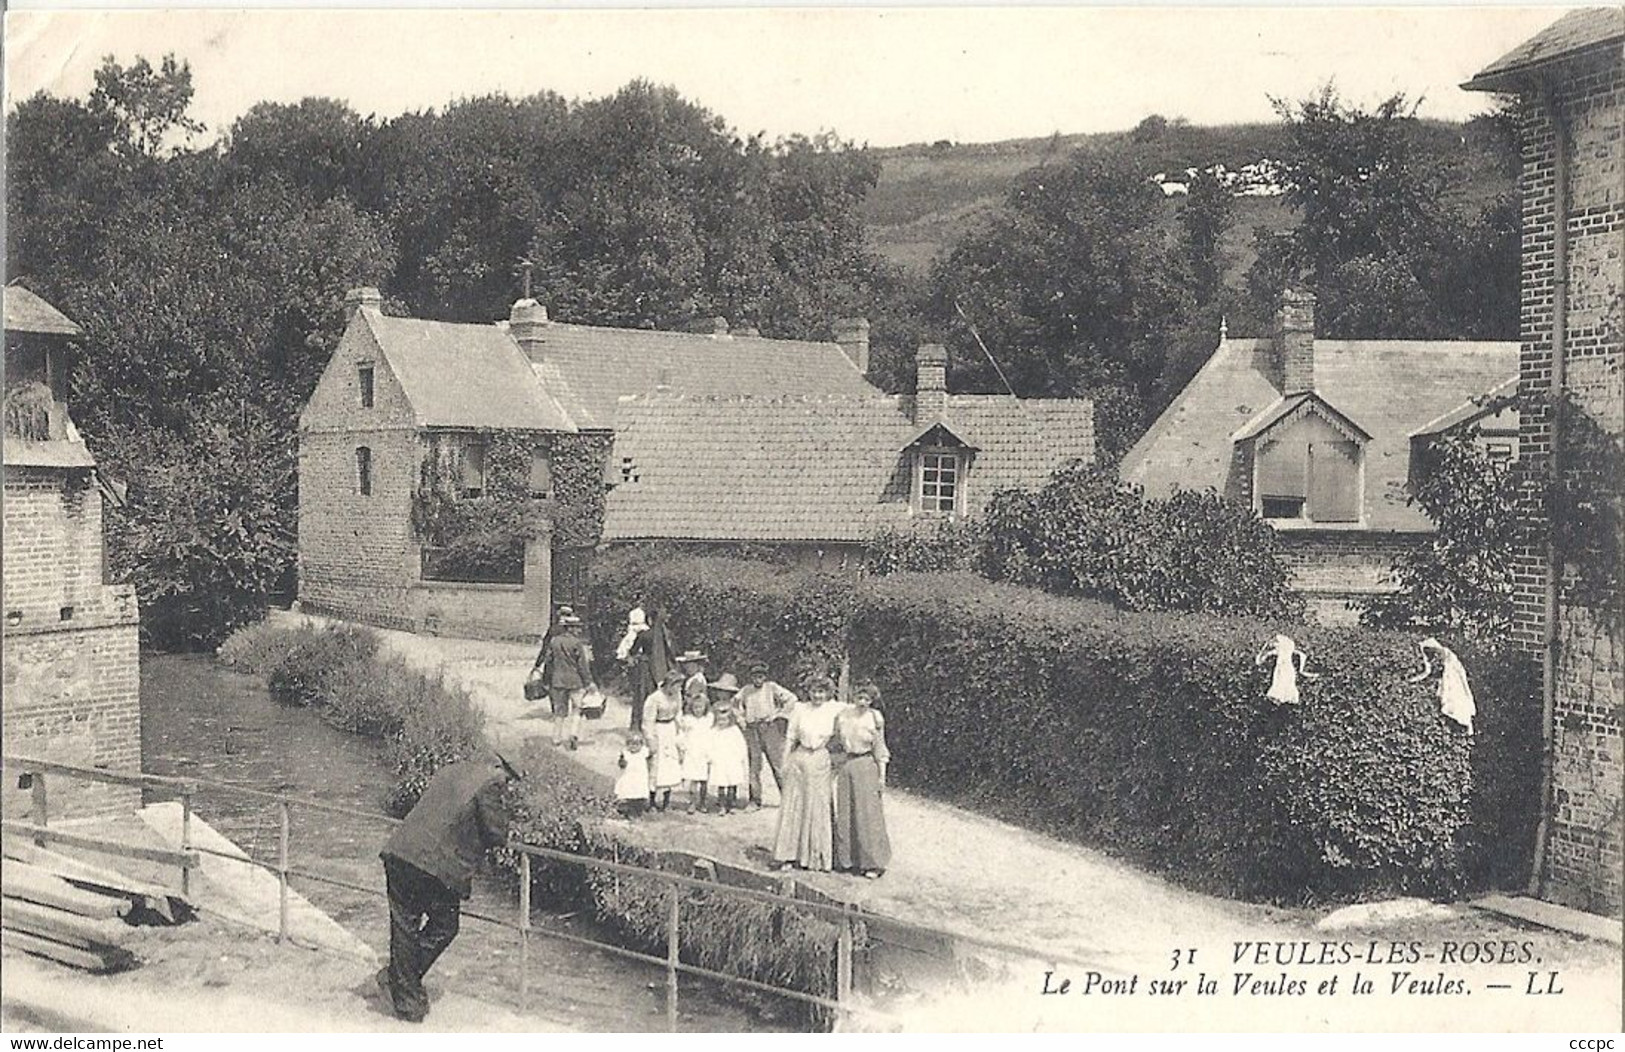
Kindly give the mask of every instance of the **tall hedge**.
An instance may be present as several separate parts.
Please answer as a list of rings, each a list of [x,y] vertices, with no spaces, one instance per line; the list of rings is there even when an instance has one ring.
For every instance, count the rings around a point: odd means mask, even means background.
[[[624,552],[594,572],[594,612],[625,611],[633,600],[666,604],[681,645],[709,647],[719,669],[762,656],[782,675],[810,663],[804,654],[849,654],[853,670],[881,684],[897,784],[1130,857],[1204,890],[1264,900],[1346,899],[1396,893],[1451,895],[1469,886],[1520,884],[1529,857],[1538,793],[1538,685],[1528,662],[1514,655],[1482,656],[1460,646],[1481,709],[1475,738],[1440,714],[1435,681],[1409,683],[1420,662],[1416,636],[1353,627],[1327,628],[1193,614],[1135,613],[961,574],[911,574],[847,580],[726,559],[669,557],[650,564]],[[1271,668],[1253,665],[1259,646],[1283,627],[1304,648],[1320,678],[1303,681],[1301,703],[1280,706],[1266,698]]]

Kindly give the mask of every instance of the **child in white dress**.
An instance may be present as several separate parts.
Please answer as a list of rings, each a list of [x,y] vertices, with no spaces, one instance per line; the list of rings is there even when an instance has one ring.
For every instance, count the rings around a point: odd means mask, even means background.
[[[620,772],[614,785],[618,813],[629,818],[643,814],[649,806],[651,757],[641,733],[634,731],[628,734],[618,761]]]
[[[726,673],[707,685],[712,696],[713,720],[711,728],[709,778],[711,788],[715,790],[720,815],[731,814],[737,805],[738,789],[749,778],[749,760],[747,743],[734,706],[734,698],[739,689],[734,675]]]
[[[701,695],[695,695],[687,700],[687,711],[678,718],[678,746],[681,757],[681,771],[690,795],[688,813],[705,813],[707,809],[707,781],[709,774],[710,746],[712,731],[707,699]]]

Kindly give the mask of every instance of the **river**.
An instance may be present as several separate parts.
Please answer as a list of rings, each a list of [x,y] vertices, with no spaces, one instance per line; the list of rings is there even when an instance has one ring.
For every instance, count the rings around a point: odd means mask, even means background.
[[[332,728],[312,710],[274,702],[259,677],[231,672],[204,655],[145,655],[141,664],[143,756],[148,772],[225,781],[379,814],[392,781],[373,742]],[[584,1032],[664,1030],[664,970],[547,938],[531,938],[531,1001],[543,1015]],[[384,822],[294,807],[290,852],[294,866],[383,891],[378,851],[387,830]],[[513,932],[466,917],[460,935],[429,976],[428,989],[451,988],[488,1000],[517,1005],[518,945]],[[792,1014],[714,983],[683,981],[681,1029],[700,1032],[737,1032],[785,1029]],[[194,809],[203,819],[256,858],[275,861],[278,823],[275,806],[221,791],[203,791],[195,798]],[[311,880],[295,880],[295,889],[382,954],[387,948],[387,906],[382,898]],[[515,889],[496,875],[478,880],[468,910],[511,919],[517,909]],[[553,912],[539,902],[532,922],[607,941],[608,937],[581,917]]]

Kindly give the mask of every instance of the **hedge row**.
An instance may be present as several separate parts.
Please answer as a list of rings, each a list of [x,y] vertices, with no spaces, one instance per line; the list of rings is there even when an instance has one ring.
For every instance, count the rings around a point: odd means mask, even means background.
[[[341,729],[385,741],[384,758],[398,777],[386,806],[393,814],[405,814],[438,767],[471,755],[480,744],[483,717],[466,693],[378,651],[379,637],[367,629],[346,625],[282,627],[263,623],[236,632],[221,646],[217,656],[228,667],[265,676],[282,700],[319,707],[324,717]],[[806,913],[753,903],[735,896],[692,890],[683,892],[681,942],[685,962],[823,996],[834,996],[835,927]],[[513,793],[514,827],[525,842],[564,851],[658,868],[661,861],[653,852],[618,841],[601,823],[614,813],[608,782],[533,740],[522,747],[521,764],[527,774]],[[537,902],[562,908],[586,907],[627,946],[663,956],[666,944],[667,891],[657,879],[620,877],[578,865],[538,863],[532,869]],[[506,849],[494,853],[505,869],[517,876],[518,854]],[[829,1021],[813,1011],[804,1017],[816,1027]]]
[[[1470,886],[1519,884],[1526,872],[1538,806],[1538,680],[1527,660],[1460,649],[1480,705],[1476,738],[1440,715],[1435,682],[1408,683],[1420,663],[1415,637],[1366,629],[1291,626],[1320,678],[1302,683],[1302,703],[1283,707],[1265,698],[1271,669],[1253,665],[1254,654],[1281,627],[1255,619],[1129,612],[959,574],[906,574],[853,582],[712,558],[667,558],[651,566],[612,556],[593,574],[592,599],[597,621],[637,600],[665,607],[681,644],[709,647],[724,669],[758,656],[780,671],[808,664],[803,654],[849,654],[853,671],[881,684],[897,784],[1131,857],[1201,890],[1273,901],[1336,900],[1397,893],[1453,895]]]

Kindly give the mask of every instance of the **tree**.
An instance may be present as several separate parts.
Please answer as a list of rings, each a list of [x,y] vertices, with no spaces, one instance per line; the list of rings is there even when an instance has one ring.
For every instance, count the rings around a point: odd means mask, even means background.
[[[1268,319],[1285,285],[1304,283],[1319,297],[1321,335],[1342,338],[1510,338],[1516,334],[1518,314],[1517,275],[1518,227],[1514,194],[1476,213],[1449,191],[1462,178],[1425,147],[1415,105],[1398,93],[1369,110],[1348,105],[1331,85],[1298,102],[1275,101],[1287,134],[1282,163],[1287,203],[1298,215],[1297,227],[1287,236],[1257,233],[1257,262],[1247,276],[1250,316]],[[1490,119],[1473,134],[1503,165],[1516,163],[1516,150]]]
[[[1075,464],[1057,471],[1039,492],[1002,491],[994,495],[985,515],[985,554],[987,575],[1063,594],[1103,600],[1129,610],[1179,610],[1278,617],[1301,614],[1303,600],[1290,592],[1275,533],[1248,506],[1228,501],[1213,492],[1177,491],[1164,500],[1146,500],[1142,490],[1093,465]]]
[[[1040,167],[1020,177],[1001,210],[965,236],[933,273],[931,313],[954,350],[954,385],[961,389],[1003,391],[1003,382],[970,333],[972,323],[1019,396],[1088,396],[1097,400],[1097,448],[1105,458],[1117,456],[1140,434],[1147,406],[1163,370],[1172,333],[1194,304],[1182,258],[1162,226],[1163,197],[1122,155],[1083,150],[1062,167]]]
[[[1204,306],[1217,300],[1223,288],[1224,265],[1219,244],[1234,220],[1235,205],[1229,189],[1213,170],[1205,169],[1198,171],[1188,182],[1188,193],[1179,214],[1197,304]]]
[[[95,87],[89,99],[91,113],[111,115],[119,131],[117,145],[120,151],[150,158],[156,157],[165,146],[165,140],[178,136],[183,140],[205,130],[203,125],[187,116],[193,93],[190,65],[170,54],[163,57],[159,70],[154,70],[147,59],[141,58],[127,68],[108,55],[94,75]]]
[[[1520,528],[1518,505],[1519,480],[1512,465],[1491,460],[1469,434],[1457,433],[1440,438],[1430,446],[1409,502],[1421,507],[1435,521],[1436,531],[1428,543],[1404,554],[1393,567],[1399,590],[1372,598],[1361,612],[1362,624],[1456,634],[1492,642],[1506,637],[1514,623],[1514,562]]]

